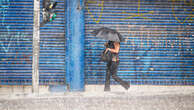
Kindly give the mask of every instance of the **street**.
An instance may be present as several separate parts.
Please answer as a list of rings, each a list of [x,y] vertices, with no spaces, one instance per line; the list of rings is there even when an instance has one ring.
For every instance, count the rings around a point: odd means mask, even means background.
[[[103,86],[91,86],[87,87],[85,92],[75,92],[57,93],[41,94],[38,96],[31,95],[21,96],[17,96],[1,97],[0,102],[0,110],[194,110],[194,86],[169,86],[171,87],[165,86],[132,86],[130,90],[126,91],[118,86],[112,86],[112,92],[103,92]]]

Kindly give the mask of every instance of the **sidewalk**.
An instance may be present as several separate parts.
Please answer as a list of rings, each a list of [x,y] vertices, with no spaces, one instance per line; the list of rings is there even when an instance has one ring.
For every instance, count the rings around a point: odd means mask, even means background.
[[[194,86],[138,86],[132,85],[130,89],[127,91],[122,88],[118,85],[111,85],[111,92],[103,92],[103,85],[87,85],[85,92],[77,92],[55,93],[46,93],[44,92],[39,94],[39,96],[35,96],[30,94],[22,95],[0,96],[0,110],[194,110]]]

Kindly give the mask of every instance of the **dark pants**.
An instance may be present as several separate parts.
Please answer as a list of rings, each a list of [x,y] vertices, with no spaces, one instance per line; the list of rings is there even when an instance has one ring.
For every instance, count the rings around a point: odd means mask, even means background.
[[[112,61],[107,63],[106,78],[104,91],[110,91],[110,76],[112,76],[112,78],[120,84],[126,89],[130,88],[129,87],[129,84],[128,83],[124,81],[120,78],[117,76],[117,73],[119,62]]]

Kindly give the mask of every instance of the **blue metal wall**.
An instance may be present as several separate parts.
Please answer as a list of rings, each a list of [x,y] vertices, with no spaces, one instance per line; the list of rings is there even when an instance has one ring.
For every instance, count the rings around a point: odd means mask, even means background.
[[[56,19],[51,22],[46,23],[43,27],[40,28],[40,59],[39,57],[40,62],[39,66],[40,72],[40,84],[48,85],[49,84],[64,84],[65,82],[65,0],[52,0],[50,1],[55,1],[57,2],[56,11]],[[42,4],[41,6],[41,12],[42,10]],[[42,0],[41,0],[41,4],[43,3]],[[42,18],[41,16],[41,20],[42,22]]]
[[[33,23],[33,0],[0,0],[0,85],[31,85],[32,81],[32,45]],[[56,12],[57,16],[55,20],[46,24],[40,28],[40,56],[39,60],[40,78],[40,84],[46,85],[51,84],[64,84],[65,80],[65,0],[54,0],[58,3],[56,7]],[[42,20],[42,14],[41,16],[41,22]],[[41,0],[41,5],[43,1]],[[42,10],[42,4],[41,7]]]
[[[194,84],[194,59],[193,18],[193,0],[111,0],[85,0],[85,80],[87,84],[99,84],[104,83],[105,75],[105,63],[100,61],[100,54],[104,48],[103,45],[106,41],[95,38],[91,33],[94,30],[103,26],[118,30],[126,39],[126,42],[121,42],[120,59],[120,64],[118,74],[120,77],[135,84],[160,84],[171,85],[175,84],[192,85]],[[32,72],[32,41],[33,19],[33,0],[0,0],[0,85],[5,84],[24,85],[31,84]],[[65,0],[55,0],[58,2],[57,9],[57,18],[52,22],[47,23],[44,27],[41,27],[40,32],[41,41],[40,44],[40,84],[63,84],[65,81],[65,20]],[[75,44],[73,48],[77,48]]]
[[[0,84],[10,84],[8,85],[17,84],[17,85],[24,84],[31,84],[32,72],[32,40],[33,20],[33,0],[0,0]]]
[[[168,85],[194,85],[194,24],[193,19],[194,0],[125,0],[86,0],[85,7],[85,68],[85,80],[87,84],[100,84],[104,83],[105,77],[105,63],[100,61],[100,54],[103,50],[105,41],[94,37],[91,33],[93,30],[104,26],[109,28],[116,29],[126,38],[126,42],[121,42],[120,59],[120,64],[118,72],[119,77],[134,84],[145,84]],[[112,83],[116,83],[113,80]]]

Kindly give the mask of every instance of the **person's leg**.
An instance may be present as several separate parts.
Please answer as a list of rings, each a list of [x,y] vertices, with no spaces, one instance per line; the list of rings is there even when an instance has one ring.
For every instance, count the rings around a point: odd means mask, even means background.
[[[111,77],[110,68],[111,62],[110,62],[108,63],[107,63],[106,76],[105,80],[105,84],[104,91],[110,91],[110,75]]]
[[[114,62],[114,60],[111,64],[110,69],[111,74],[113,79],[123,86],[125,89],[128,89],[130,86],[127,82],[122,80],[122,79],[117,76],[117,73],[119,62]]]

